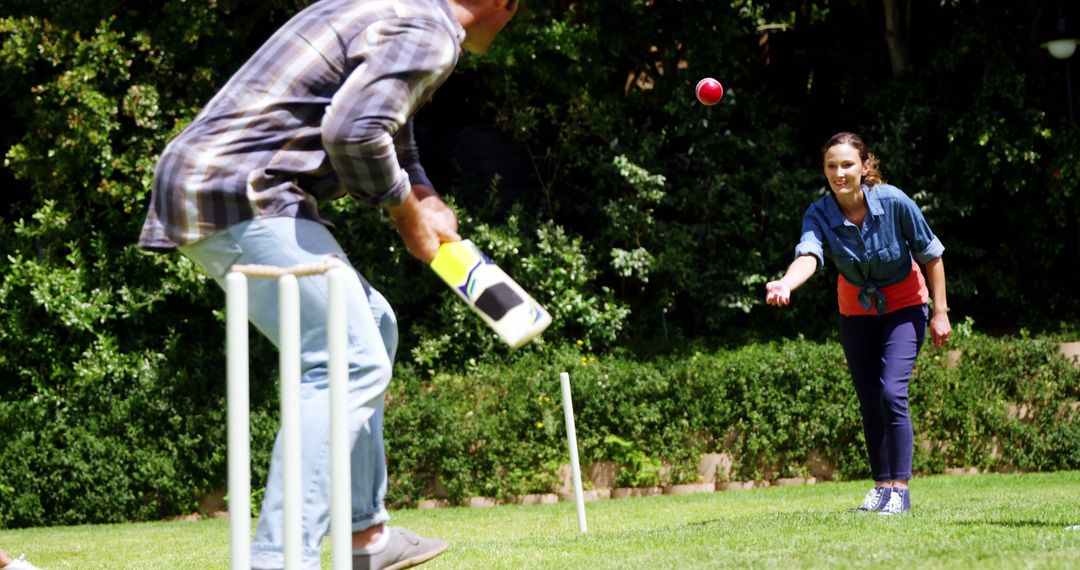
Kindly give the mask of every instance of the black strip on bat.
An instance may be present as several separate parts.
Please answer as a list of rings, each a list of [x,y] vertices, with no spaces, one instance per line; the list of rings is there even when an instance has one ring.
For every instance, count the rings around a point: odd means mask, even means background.
[[[475,305],[478,309],[496,321],[500,320],[508,311],[525,302],[510,286],[505,283],[500,282],[488,287],[476,300]]]

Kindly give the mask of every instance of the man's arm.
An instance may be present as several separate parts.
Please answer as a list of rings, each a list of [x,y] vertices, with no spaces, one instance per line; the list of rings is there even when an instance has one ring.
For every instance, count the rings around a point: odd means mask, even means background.
[[[357,52],[349,55],[357,65],[333,97],[322,123],[323,146],[345,190],[354,198],[384,206],[401,205],[414,184],[399,161],[395,138],[408,124],[409,118],[448,77],[456,63],[458,48],[453,37],[438,23],[422,19],[378,21],[352,42],[358,46]]]
[[[459,240],[456,216],[431,186],[420,164],[412,134],[410,118],[415,111],[448,76],[455,64],[458,52],[453,38],[439,24],[420,19],[384,21],[371,26],[357,42],[363,47],[355,56],[361,62],[334,96],[323,123],[323,141],[329,158],[346,191],[355,198],[380,205],[387,211],[410,253],[422,261],[431,262],[442,242]]]

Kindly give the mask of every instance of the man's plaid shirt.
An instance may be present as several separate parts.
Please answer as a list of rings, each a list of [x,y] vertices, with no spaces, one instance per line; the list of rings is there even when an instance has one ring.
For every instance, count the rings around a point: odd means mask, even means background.
[[[411,116],[450,75],[459,57],[464,34],[445,0],[320,0],[289,20],[245,63],[191,123],[163,152],[155,173],[150,206],[139,241],[140,247],[166,251],[198,240],[234,224],[256,218],[291,216],[322,221],[316,204],[347,195],[382,206],[401,203],[414,183],[430,184],[420,164],[412,132]]]

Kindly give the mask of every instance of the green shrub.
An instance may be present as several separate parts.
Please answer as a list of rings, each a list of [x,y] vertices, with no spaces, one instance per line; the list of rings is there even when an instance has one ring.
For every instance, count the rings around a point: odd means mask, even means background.
[[[388,395],[386,427],[389,467],[392,474],[394,501],[408,503],[432,494],[437,485],[443,487],[451,500],[458,501],[476,495],[503,498],[514,495],[550,491],[556,483],[557,469],[565,444],[559,436],[559,385],[550,383],[546,369],[530,366],[536,362],[526,359],[527,364],[510,367],[485,367],[465,375],[437,374],[429,379],[407,367],[399,372]]]
[[[1057,341],[1049,338],[1012,340],[978,336],[961,342],[959,367],[951,368],[942,364],[943,356],[939,351],[930,359],[922,358],[916,372],[919,382],[912,384],[913,406],[924,405],[915,409],[916,431],[924,436],[924,453],[917,455],[916,468],[936,472],[947,466],[969,466],[984,469],[1012,468],[1036,471],[1074,468],[1080,455],[1080,448],[1075,437],[1080,426],[1080,412],[1076,404],[1080,399],[1080,369],[1057,354]]]
[[[604,438],[603,443],[609,446],[608,456],[618,464],[620,468],[613,482],[615,487],[632,487],[639,488],[656,486],[660,482],[662,465],[659,459],[652,457],[632,443],[617,436],[609,435]]]
[[[841,347],[834,341],[792,340],[710,352],[698,351],[643,360],[630,356],[593,356],[576,347],[527,356],[511,365],[481,365],[466,375],[441,374],[429,381],[418,380],[416,369],[403,369],[391,389],[386,428],[391,467],[391,500],[400,505],[435,496],[437,479],[452,502],[476,495],[503,497],[556,490],[558,464],[568,462],[559,398],[558,372],[570,371],[581,463],[612,461],[622,466],[615,479],[618,485],[645,486],[694,482],[701,454],[723,452],[733,457],[732,479],[753,480],[810,475],[812,454],[834,467],[833,478],[845,480],[869,477],[858,407]],[[918,359],[909,394],[916,439],[914,463],[917,473],[940,473],[947,468],[1046,470],[1080,468],[1080,369],[1056,354],[1058,341],[1048,338],[995,338],[969,333],[969,325],[959,324],[956,345],[947,349],[926,346]],[[949,350],[960,350],[959,366],[953,366]]]
[[[570,372],[582,465],[605,460],[621,464],[617,485],[658,485],[694,482],[700,455],[722,451],[733,458],[731,479],[750,480],[809,475],[811,454],[833,465],[837,480],[869,477],[856,401],[838,343],[791,340],[715,351],[697,350],[642,360],[628,353],[597,356],[578,344],[558,349],[548,345],[505,364],[477,363],[470,371],[433,374],[414,365],[402,364],[388,394],[386,424],[391,503],[399,506],[438,496],[459,503],[472,496],[506,497],[556,491],[567,454],[558,372]],[[105,341],[84,355],[75,369],[89,378],[106,373],[117,380],[107,385],[69,383],[26,398],[8,389],[0,400],[0,416],[5,418],[0,458],[0,527],[154,519],[194,511],[198,496],[224,487],[225,444],[223,386],[201,391],[192,388],[213,383],[200,375],[198,363],[222,356],[189,351],[175,338],[160,353],[132,357],[118,353]],[[950,466],[1041,471],[1080,468],[1080,370],[1057,354],[1056,338],[995,338],[966,332],[960,323],[954,349],[962,353],[957,367],[948,351],[927,346],[919,357],[910,389],[916,437],[915,468],[919,473],[939,473]],[[264,341],[252,342],[254,483],[260,486],[277,426],[273,352]]]

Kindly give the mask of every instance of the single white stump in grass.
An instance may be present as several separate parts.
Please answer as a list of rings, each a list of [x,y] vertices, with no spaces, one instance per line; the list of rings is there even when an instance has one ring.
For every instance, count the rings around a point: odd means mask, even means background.
[[[247,279],[243,274],[231,273],[226,278],[227,377],[228,500],[230,536],[230,570],[250,570],[250,543],[251,521],[250,496],[250,459],[248,329]]]
[[[295,275],[287,274],[278,278],[279,328],[280,407],[283,460],[281,464],[283,485],[284,566],[285,570],[300,570],[302,559],[302,477],[300,401],[301,366],[300,358],[301,346],[300,306],[298,282]]]
[[[573,486],[575,498],[579,531],[583,533],[587,532],[587,528],[582,484],[577,445],[569,376],[568,372],[561,372],[560,377],[562,397],[571,466]]]
[[[349,430],[348,359],[346,292],[347,280],[355,277],[342,265],[327,271],[328,287],[327,344],[329,356],[328,369],[331,406],[331,511],[330,515],[331,551],[331,566],[333,570],[350,570],[352,566],[352,507],[351,484],[351,448]]]

